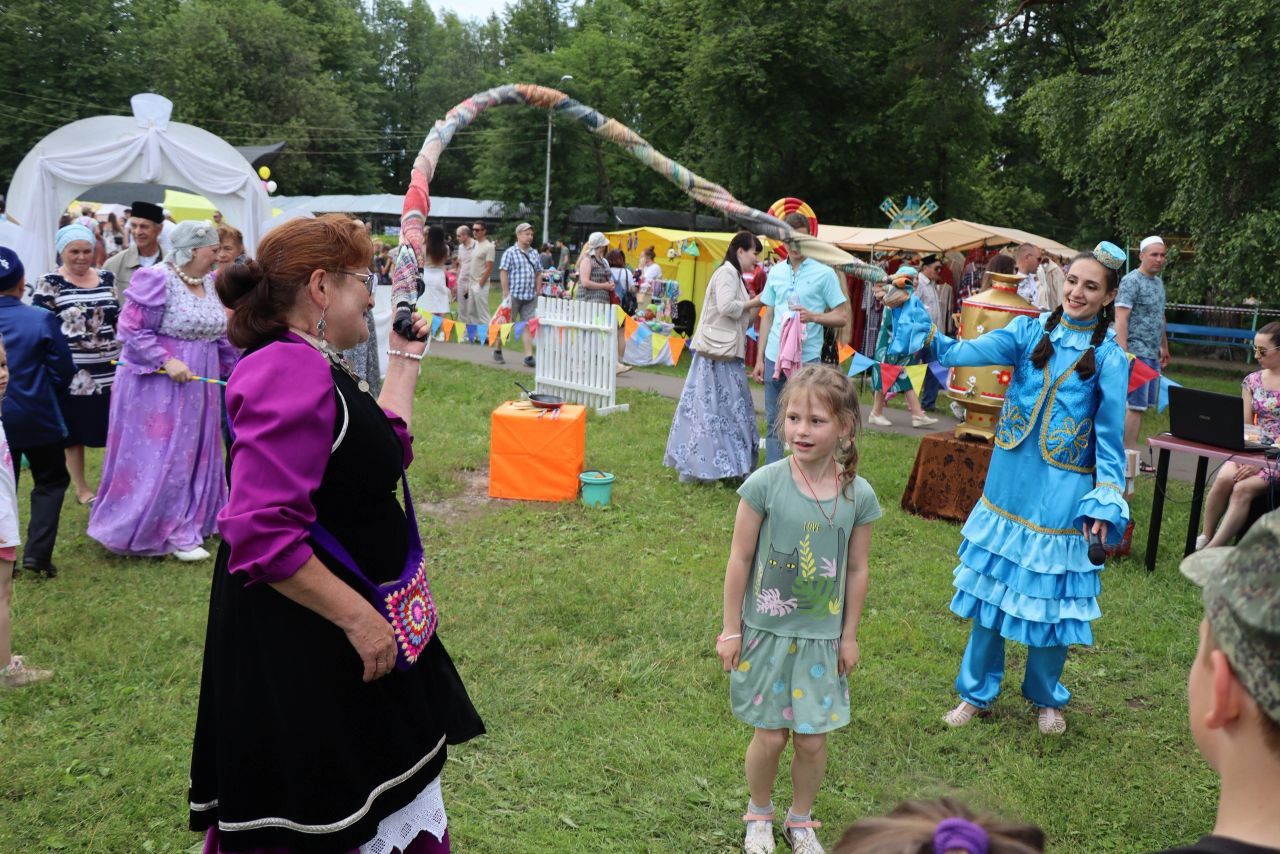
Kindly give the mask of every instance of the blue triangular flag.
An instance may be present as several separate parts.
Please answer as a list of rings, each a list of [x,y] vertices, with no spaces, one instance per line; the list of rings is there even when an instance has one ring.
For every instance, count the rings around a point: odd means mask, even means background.
[[[438,315],[433,315],[431,329],[431,333],[434,337],[438,333],[443,323],[443,319]]]
[[[1168,405],[1169,399],[1169,390],[1170,386],[1177,386],[1181,387],[1181,384],[1166,376],[1161,376],[1158,381],[1158,412],[1164,412]]]
[[[758,341],[758,333],[754,327],[748,327],[746,330],[745,335],[749,338],[754,341]]]
[[[518,340],[524,333],[525,329],[527,326],[527,322],[521,320],[514,325],[512,334],[513,338]]]
[[[477,335],[476,330],[476,326],[473,324],[466,324],[466,336],[468,341],[476,340]]]
[[[939,384],[946,388],[949,381],[950,369],[942,365],[936,361],[930,361],[928,364],[929,369]]]
[[[854,376],[862,372],[867,370],[877,364],[874,360],[860,353],[855,352],[851,359],[848,371],[848,376]]]

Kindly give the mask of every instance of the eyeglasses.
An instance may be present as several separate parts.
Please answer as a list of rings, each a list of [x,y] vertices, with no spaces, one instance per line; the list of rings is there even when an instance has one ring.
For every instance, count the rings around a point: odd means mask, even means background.
[[[1280,350],[1280,346],[1268,348],[1260,348],[1255,346],[1253,349],[1255,356],[1259,358],[1264,357],[1269,353]]]
[[[332,273],[352,276],[362,281],[369,293],[373,293],[374,286],[376,279],[376,275],[371,272],[360,272],[344,270],[333,270]]]

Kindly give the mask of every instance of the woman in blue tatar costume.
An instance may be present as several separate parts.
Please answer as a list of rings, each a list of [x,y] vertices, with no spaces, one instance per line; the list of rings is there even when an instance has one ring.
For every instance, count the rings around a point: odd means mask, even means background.
[[[942,366],[1014,365],[1013,374],[996,429],[995,445],[982,497],[967,519],[954,578],[953,612],[973,622],[955,686],[962,702],[943,718],[949,726],[963,726],[997,699],[1003,676],[1005,639],[1029,646],[1022,694],[1038,708],[1040,732],[1057,736],[1067,729],[1062,710],[1071,695],[1060,679],[1070,644],[1092,644],[1091,621],[1099,617],[1100,569],[1089,560],[1087,534],[1094,533],[1109,545],[1119,543],[1130,514],[1123,495],[1124,471],[1123,432],[1130,362],[1109,329],[1124,252],[1106,241],[1090,252],[1077,255],[1069,265],[1062,306],[1038,318],[1021,316],[1005,327],[969,341],[957,341],[939,333],[915,298],[896,311],[893,352],[930,348]]]

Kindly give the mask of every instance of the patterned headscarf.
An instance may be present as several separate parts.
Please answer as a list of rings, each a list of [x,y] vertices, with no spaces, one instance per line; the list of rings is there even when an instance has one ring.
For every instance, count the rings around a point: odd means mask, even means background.
[[[170,259],[175,266],[183,266],[191,260],[193,254],[192,250],[203,246],[218,245],[220,241],[216,228],[211,222],[190,220],[178,224],[172,231],[170,240],[174,250]]]

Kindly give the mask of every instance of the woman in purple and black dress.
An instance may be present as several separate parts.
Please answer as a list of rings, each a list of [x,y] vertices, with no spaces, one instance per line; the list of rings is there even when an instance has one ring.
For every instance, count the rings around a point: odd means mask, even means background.
[[[206,834],[204,852],[399,850],[405,854],[436,854],[449,850],[440,780],[448,746],[467,741],[485,730],[435,629],[436,612],[424,580],[416,587],[420,606],[386,616],[372,601],[398,600],[407,580],[422,579],[426,565],[404,473],[413,453],[408,428],[424,345],[391,332],[388,369],[378,401],[338,354],[367,337],[373,298],[367,261],[373,248],[362,226],[343,216],[293,220],[276,227],[260,242],[256,261],[233,264],[219,273],[218,291],[233,310],[230,339],[247,350],[229,380],[226,402],[232,430],[229,502],[219,518],[223,539],[214,572],[191,769],[190,824]],[[426,335],[428,324],[416,317],[415,332]]]
[[[137,556],[172,556],[185,561],[209,559],[202,540],[216,531],[216,518],[227,497],[219,431],[222,408],[217,384],[192,381],[193,376],[216,380],[228,374],[238,355],[226,338],[226,313],[214,290],[211,272],[219,237],[211,222],[184,221],[172,230],[173,254],[163,263],[134,272],[116,330],[123,347],[111,397],[110,420],[101,482],[87,533],[113,553]]]

